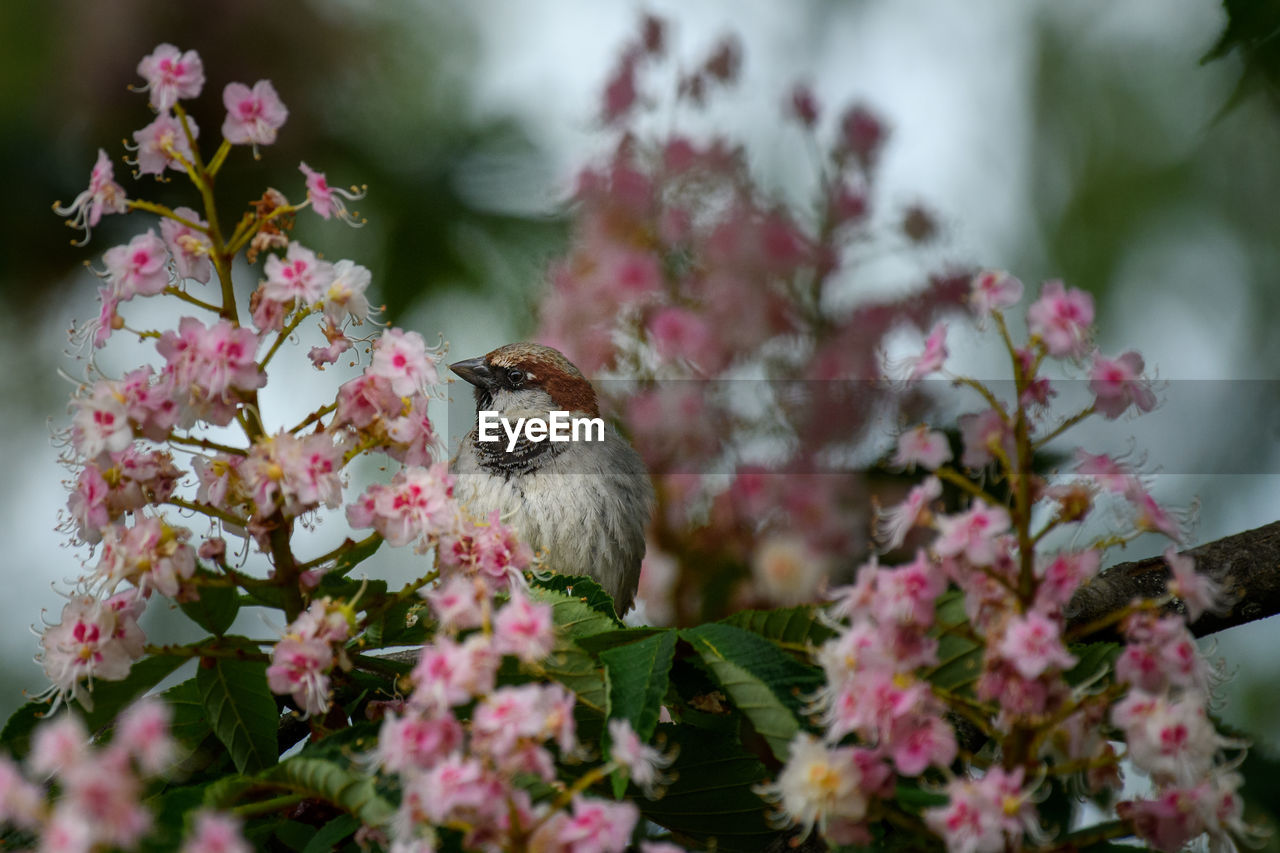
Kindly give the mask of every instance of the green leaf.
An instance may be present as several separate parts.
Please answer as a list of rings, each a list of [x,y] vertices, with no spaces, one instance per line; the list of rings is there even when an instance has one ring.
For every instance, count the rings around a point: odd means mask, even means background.
[[[361,827],[361,822],[351,815],[343,814],[330,821],[316,833],[303,849],[302,853],[326,853],[338,849],[340,842],[349,837]]]
[[[950,590],[939,597],[935,610],[935,627],[931,633],[938,638],[938,664],[927,675],[928,680],[945,689],[955,692],[966,693],[980,674],[982,665],[983,647],[965,636],[969,623],[964,607],[964,597],[958,590]]]
[[[822,675],[816,668],[802,664],[762,637],[728,624],[712,623],[680,631],[681,637],[690,643],[738,709],[745,714],[779,760],[786,760],[790,742],[800,728],[799,718],[808,697],[822,685]]]
[[[183,665],[188,660],[177,656],[156,655],[144,658],[134,663],[125,679],[114,681],[95,680],[92,698],[93,710],[80,709],[89,729],[95,731],[112,722],[123,708],[155,686],[162,680]]]
[[[641,739],[647,743],[657,725],[662,701],[667,692],[677,636],[674,630],[668,630],[630,644],[606,650],[599,655],[608,673],[610,716],[628,720]]]
[[[1073,644],[1069,651],[1079,659],[1077,665],[1063,675],[1068,684],[1075,686],[1096,677],[1110,667],[1120,654],[1122,647],[1119,643],[1109,642],[1096,642],[1084,644]]]
[[[820,645],[835,635],[835,631],[816,619],[817,608],[809,605],[767,611],[755,610],[740,611],[721,621],[760,635],[775,642],[808,646]]]
[[[25,757],[30,748],[30,738],[36,726],[46,718],[51,703],[45,701],[30,701],[21,706],[9,717],[0,733],[0,744],[14,759],[21,759]]]
[[[221,778],[208,785],[204,790],[203,801],[206,806],[215,809],[226,809],[235,803],[244,793],[253,788],[255,781],[250,777],[238,774],[233,774]]]
[[[324,578],[336,578],[343,577],[358,565],[376,553],[383,543],[382,537],[375,534],[362,541],[357,542],[348,538],[343,544],[344,548],[349,544],[350,548],[342,553],[335,562],[335,566],[324,574]]]
[[[575,638],[575,642],[586,651],[592,654],[598,654],[608,649],[629,644],[671,630],[666,628],[646,627],[635,627],[607,631],[597,634]]]
[[[768,847],[778,834],[766,821],[766,805],[752,789],[768,779],[768,772],[758,758],[743,748],[735,738],[708,731],[667,724],[658,727],[658,736],[679,750],[671,771],[676,777],[662,798],[655,800],[635,800],[645,818],[675,832],[698,840],[703,847],[727,853],[755,853]]]
[[[242,773],[252,772],[275,764],[278,756],[276,734],[278,719],[275,701],[266,683],[266,662],[226,658],[213,658],[198,668],[196,680],[201,699],[215,734],[229,750],[236,767]]]
[[[577,694],[579,702],[602,715],[607,712],[608,696],[605,672],[595,658],[584,651],[573,641],[563,636],[558,636],[552,652],[542,663],[543,672]]]
[[[421,600],[407,600],[395,604],[371,623],[363,636],[366,649],[377,649],[391,646],[420,645],[428,639],[433,624],[424,604]]]
[[[623,627],[623,623],[617,617],[613,600],[595,580],[587,577],[553,574],[545,579],[534,579],[530,588],[530,595],[534,600],[550,602],[556,610],[556,622],[569,630],[573,636],[583,636]]]
[[[143,838],[140,849],[145,853],[162,853],[179,849],[186,830],[186,817],[199,808],[203,801],[206,785],[190,785],[169,789],[145,802],[154,817],[152,831]]]
[[[171,735],[180,742],[194,747],[202,742],[213,731],[195,676],[164,691],[161,696],[172,710]]]
[[[389,821],[396,808],[378,792],[372,779],[352,772],[329,760],[295,755],[260,775],[261,780],[283,785],[298,793],[325,800],[356,816],[364,825],[377,826]]]
[[[235,588],[227,586],[204,586],[199,589],[199,599],[180,603],[180,607],[185,614],[203,628],[216,636],[221,637],[235,620],[240,607],[239,596]]]

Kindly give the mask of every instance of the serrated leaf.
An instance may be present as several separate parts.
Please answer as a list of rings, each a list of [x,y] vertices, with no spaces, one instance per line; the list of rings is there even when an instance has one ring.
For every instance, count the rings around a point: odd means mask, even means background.
[[[800,663],[773,644],[759,636],[728,624],[713,623],[681,631],[680,636],[690,643],[739,711],[745,714],[779,760],[785,760],[788,754],[790,741],[800,729],[799,715],[806,703],[806,698],[822,685],[821,671]]]
[[[342,553],[335,562],[334,567],[325,573],[324,577],[342,578],[358,565],[366,560],[379,550],[384,541],[381,536],[375,534],[364,540],[357,542],[348,538],[344,543],[344,547],[350,544],[350,548]]]
[[[818,646],[836,634],[834,630],[816,619],[816,607],[810,605],[772,610],[747,610],[738,612],[721,621],[752,632],[775,642],[807,646]]]
[[[378,792],[372,780],[366,776],[358,775],[329,760],[296,755],[286,760],[260,775],[261,780],[284,785],[296,792],[325,800],[356,816],[362,822],[371,826],[379,826],[388,821],[395,812],[395,807]]]
[[[685,726],[663,725],[658,727],[658,738],[678,750],[673,768],[674,780],[659,800],[635,800],[646,818],[672,831],[698,840],[703,847],[727,853],[755,853],[766,848],[779,835],[766,821],[766,805],[752,789],[768,779],[768,772],[759,759],[733,738],[704,730],[694,730]]]
[[[585,611],[592,611],[608,623],[603,627],[598,627],[588,630],[573,630],[574,637],[622,627],[623,623],[617,617],[614,602],[597,581],[588,577],[553,574],[545,578],[535,578],[530,586],[530,594],[535,600],[550,601],[553,605],[558,601],[566,600],[576,602],[579,607],[569,612],[577,614],[587,625],[604,624],[586,620]],[[544,597],[542,593],[553,593],[551,597]],[[558,617],[558,625],[570,620],[561,621]]]
[[[187,659],[175,656],[157,655],[143,658],[134,663],[125,679],[114,681],[95,680],[92,695],[93,709],[89,710],[78,707],[90,731],[99,729],[113,721],[123,708],[155,686],[185,663]]]
[[[339,843],[357,831],[362,825],[360,821],[351,815],[344,814],[330,821],[317,831],[314,836],[303,849],[301,853],[328,853],[338,848]]]
[[[966,693],[981,673],[983,646],[967,638],[968,617],[965,610],[963,594],[956,590],[949,590],[938,598],[935,607],[935,626],[930,634],[938,638],[938,664],[925,675],[927,679],[940,687],[955,692]]]
[[[165,853],[179,849],[185,832],[186,817],[199,808],[202,803],[206,787],[202,785],[191,785],[169,789],[145,802],[153,816],[153,828],[142,840],[140,849],[145,853]]]
[[[610,717],[628,720],[641,739],[647,743],[657,725],[662,701],[667,692],[677,636],[675,630],[668,630],[630,644],[600,652],[600,660],[604,663],[608,676]]]
[[[199,589],[199,599],[192,601],[185,601],[180,604],[182,611],[201,627],[216,636],[221,636],[228,630],[238,614],[240,603],[240,598],[236,588],[227,586],[204,586]]]
[[[584,650],[592,654],[598,654],[608,649],[629,644],[671,630],[666,628],[648,627],[634,627],[617,629],[587,636],[576,637],[575,642]]]
[[[170,707],[172,714],[170,732],[173,737],[182,743],[194,746],[203,741],[213,731],[195,677],[193,677],[164,691],[161,696]]]
[[[598,661],[566,637],[558,637],[552,652],[542,663],[543,672],[576,693],[580,703],[603,715],[607,712],[608,696],[605,673]]]
[[[196,678],[201,700],[207,712],[214,732],[230,753],[238,771],[246,774],[275,764],[278,756],[276,734],[278,719],[275,701],[266,683],[266,662],[225,658],[214,658],[198,669]]]

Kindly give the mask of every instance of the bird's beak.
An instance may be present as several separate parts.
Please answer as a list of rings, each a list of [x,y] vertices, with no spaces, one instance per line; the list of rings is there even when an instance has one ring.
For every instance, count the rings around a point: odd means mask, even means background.
[[[450,370],[467,382],[481,389],[491,390],[494,384],[494,374],[482,357],[478,357],[457,362],[449,365]]]

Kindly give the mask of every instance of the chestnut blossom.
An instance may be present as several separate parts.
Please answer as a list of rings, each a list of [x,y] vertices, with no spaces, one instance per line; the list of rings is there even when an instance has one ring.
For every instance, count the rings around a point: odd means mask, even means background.
[[[429,387],[439,383],[437,364],[441,357],[440,350],[427,347],[420,333],[394,328],[387,328],[374,344],[372,362],[366,371],[367,375],[383,377],[390,381],[392,391],[398,395],[407,396],[416,393],[425,393]]]
[[[89,187],[78,195],[66,208],[55,202],[53,209],[56,214],[69,218],[68,225],[84,231],[84,238],[75,245],[83,245],[88,242],[91,229],[97,225],[102,215],[124,213],[127,209],[127,198],[123,187],[114,180],[113,164],[104,150],[99,149],[98,157],[91,172]]]
[[[952,452],[946,435],[940,431],[930,430],[924,424],[899,434],[896,451],[892,461],[892,465],[910,469],[919,465],[927,470],[933,471],[952,459]]]
[[[147,83],[137,91],[148,91],[150,104],[157,112],[163,113],[170,109],[179,99],[191,99],[199,96],[205,81],[202,59],[195,50],[183,52],[171,44],[162,43],[140,61],[136,71]]]
[[[353,504],[347,506],[347,517],[354,528],[373,527],[390,545],[398,547],[418,540],[420,549],[428,547],[431,539],[452,532],[455,528],[457,509],[452,499],[453,479],[444,463],[435,463],[430,468],[416,467],[406,468],[397,473],[389,484],[374,484]],[[441,561],[446,562],[445,549],[442,545]]]
[[[923,352],[919,355],[908,359],[910,370],[908,377],[908,381],[914,381],[941,370],[949,353],[946,344],[946,337],[948,326],[946,322],[938,322],[932,329],[926,339]]]
[[[157,698],[145,697],[126,709],[117,719],[113,744],[122,747],[134,758],[142,772],[148,775],[157,775],[172,765],[178,745],[169,732],[173,716],[170,706]]]
[[[481,634],[475,634],[462,643],[439,637],[433,642],[424,647],[410,676],[414,689],[409,701],[413,707],[437,714],[447,712],[449,708],[466,703],[476,697],[492,692],[501,656],[495,652],[488,638]]]
[[[333,265],[333,276],[326,291],[322,296],[324,313],[330,322],[337,325],[347,316],[351,317],[358,325],[368,318],[370,307],[365,293],[371,282],[371,273],[368,269],[349,260],[343,259]]]
[[[335,443],[328,433],[314,433],[301,438],[283,430],[275,435],[262,438],[254,443],[247,457],[238,465],[238,472],[260,513],[270,515],[277,505],[286,516],[295,517],[323,505],[333,509],[342,504],[342,471],[346,447],[344,442]]]
[[[1031,334],[1042,342],[1050,356],[1080,358],[1086,354],[1089,344],[1090,328],[1094,319],[1094,306],[1092,296],[1088,293],[1075,288],[1066,289],[1061,281],[1049,281],[1043,285],[1040,296],[1027,310],[1028,328]]]
[[[641,789],[647,796],[652,797],[671,780],[662,772],[673,763],[676,755],[663,753],[642,741],[626,719],[616,718],[608,720],[610,748],[610,757],[625,768],[629,779]]]
[[[1008,511],[1000,506],[991,506],[980,500],[975,500],[969,510],[952,516],[937,516],[939,535],[933,547],[936,554],[943,557],[963,556],[971,563],[978,565],[991,565],[999,555],[998,537],[1009,529],[1011,523]]]
[[[497,612],[493,623],[495,651],[502,654],[511,654],[523,661],[533,663],[545,658],[552,650],[555,638],[551,608],[549,604],[532,602],[516,587],[511,594],[510,600]]]
[[[254,391],[266,384],[267,378],[254,359],[259,340],[253,330],[234,326],[227,320],[221,319],[208,328],[193,317],[183,317],[176,332],[168,330],[162,334],[155,348],[166,361],[165,373],[172,377],[177,388],[184,389],[185,402],[190,416],[198,415],[215,424],[224,425],[232,419],[241,394]]]
[[[319,259],[314,252],[295,241],[289,243],[284,260],[274,253],[268,256],[264,265],[264,271],[267,277],[263,289],[263,297],[286,306],[299,305],[308,307],[320,301],[332,283],[335,275],[334,265]]]
[[[373,758],[384,771],[395,773],[428,769],[459,750],[464,741],[464,731],[460,722],[449,712],[436,713],[426,716],[410,711],[403,716],[391,713],[386,716],[379,731],[378,744]]]
[[[1164,695],[1152,695],[1133,688],[1126,697],[1111,708],[1111,722],[1124,731],[1130,757],[1135,767],[1147,773],[1159,784],[1171,783],[1182,785],[1194,784],[1211,771],[1217,753],[1232,743],[1218,734],[1208,717],[1203,696],[1193,692],[1175,701]]]
[[[473,573],[490,588],[496,591],[523,584],[521,573],[533,563],[533,552],[529,545],[518,538],[513,530],[499,521],[498,515],[495,510],[486,522],[478,523],[468,521],[441,536],[438,551],[441,566],[447,568],[460,568]]]
[[[1081,475],[1090,478],[1104,490],[1121,494],[1125,493],[1136,479],[1136,475],[1131,467],[1104,454],[1092,455],[1081,448],[1077,448],[1075,455],[1076,464],[1075,471]]]
[[[1024,285],[1016,278],[1006,272],[989,270],[978,274],[972,279],[969,303],[979,318],[1013,306],[1022,300]]]
[[[36,727],[31,740],[31,750],[26,759],[30,771],[39,776],[50,776],[69,768],[87,757],[91,749],[91,738],[80,716],[70,712],[65,712]]]
[[[1017,458],[1013,446],[1013,430],[1001,413],[993,409],[986,409],[980,412],[962,415],[957,419],[964,449],[960,463],[967,468],[977,470],[995,461],[999,451],[1007,459]]]
[[[354,201],[364,197],[364,193],[355,191],[354,186],[351,191],[330,187],[324,174],[312,169],[303,161],[299,167],[306,179],[307,195],[312,207],[316,213],[326,220],[336,215],[339,219],[355,227],[361,226],[363,222],[357,222],[346,206],[345,201]]]
[[[1133,478],[1125,485],[1124,496],[1129,502],[1135,514],[1134,525],[1139,530],[1160,533],[1177,542],[1183,541],[1183,534],[1179,523],[1170,512],[1158,504],[1153,497],[1137,478]]]
[[[272,661],[266,670],[268,685],[272,692],[279,694],[290,694],[298,710],[302,712],[304,717],[323,713],[328,709],[330,682],[328,671],[335,660],[329,643],[314,637],[304,638],[287,636],[275,645],[272,654]]]
[[[484,583],[478,584],[472,579],[460,574],[452,574],[430,590],[420,590],[420,594],[429,602],[441,631],[457,631],[480,627],[485,614],[480,600],[488,597],[490,593]]]
[[[534,832],[530,840],[530,850],[560,851],[564,853],[624,853],[628,846],[632,832],[639,818],[639,811],[634,804],[625,801],[616,803],[575,795],[572,801],[572,813],[557,812]]]
[[[180,853],[251,853],[252,848],[242,835],[241,820],[231,815],[207,810],[196,813],[193,831],[184,840]]]
[[[138,174],[150,174],[160,177],[167,168],[182,172],[194,161],[191,144],[181,122],[166,112],[162,112],[148,125],[133,133]],[[194,119],[187,116],[186,123],[192,139],[198,138],[199,129]]]
[[[91,386],[87,395],[82,394],[73,399],[71,406],[74,411],[71,437],[73,446],[83,458],[92,459],[104,453],[122,451],[133,442],[133,428],[130,423],[128,410],[114,384],[107,380],[99,380]]]
[[[127,590],[104,601],[89,595],[73,595],[63,609],[60,623],[46,627],[41,638],[41,649],[36,658],[51,683],[50,691],[60,702],[68,697],[74,698],[87,708],[93,707],[90,690],[84,679],[121,680],[128,675],[133,661],[143,656],[145,637],[137,624],[137,618],[145,607],[145,599],[134,590]]]
[[[20,768],[15,762],[6,756],[0,756],[0,823],[8,824],[21,829],[32,830],[38,827],[45,807],[45,793],[43,789],[29,781],[24,777]],[[81,745],[87,745],[87,736]],[[35,738],[40,734],[38,728]]]
[[[161,293],[171,283],[168,267],[168,251],[164,241],[149,229],[146,233],[136,236],[127,244],[114,247],[106,251],[103,257],[107,272],[107,279],[116,297],[121,301],[127,301],[137,295],[149,296]]]
[[[1155,408],[1157,402],[1149,381],[1143,375],[1144,363],[1142,358],[1137,352],[1129,351],[1109,360],[1096,353],[1090,372],[1090,388],[1095,395],[1095,408],[1109,419],[1117,418],[1132,406],[1140,412],[1148,412]]]
[[[918,525],[927,524],[932,517],[930,505],[942,495],[941,481],[936,476],[931,476],[912,488],[903,502],[879,513],[877,520],[877,537],[885,550],[892,550],[901,546],[911,530]]]
[[[1025,833],[1040,833],[1035,807],[1029,792],[1023,788],[1024,768],[1008,771],[993,765],[982,778],[975,780],[959,778],[947,785],[949,804],[925,810],[925,823],[945,841],[949,853],[996,853],[1019,848]]]
[[[164,242],[174,260],[179,279],[193,279],[202,283],[208,283],[214,270],[211,258],[212,243],[205,232],[171,218],[161,218],[160,229]],[[206,223],[194,209],[187,207],[176,207],[173,213],[201,228],[208,227]]]
[[[1036,679],[1049,669],[1068,670],[1077,663],[1077,659],[1067,651],[1061,640],[1060,623],[1034,610],[1022,616],[1015,616],[1011,618],[999,643],[994,646],[994,651],[1005,659],[1024,679]]]
[[[94,571],[106,590],[113,590],[122,582],[128,581],[144,593],[153,590],[170,597],[177,596],[182,582],[191,578],[195,571],[195,552],[188,543],[190,529],[171,527],[164,518],[140,513],[134,515],[134,526],[115,525],[105,529],[101,554]]]
[[[826,837],[836,840],[866,818],[869,801],[869,790],[880,787],[880,779],[869,785],[859,758],[860,749],[853,747],[829,747],[803,731],[791,741],[788,760],[775,781],[759,786],[757,793],[777,806],[780,817],[785,818],[788,824],[801,827],[802,836],[806,836],[816,828]]]
[[[227,110],[227,115],[222,126],[222,135],[233,144],[269,145],[275,142],[278,130],[286,122],[288,111],[279,98],[270,80],[258,80],[251,89],[242,83],[229,83],[223,91],[223,103]]]
[[[758,590],[771,601],[781,604],[796,604],[813,600],[821,584],[828,575],[828,560],[825,555],[813,548],[804,537],[794,534],[771,535],[758,545],[752,557],[751,570]]]
[[[1179,554],[1171,544],[1164,552],[1164,558],[1170,569],[1171,577],[1166,588],[1182,601],[1186,609],[1188,623],[1195,623],[1205,611],[1218,612],[1223,607],[1224,601],[1222,585],[1206,574],[1198,573],[1195,568],[1195,560],[1191,555]]]

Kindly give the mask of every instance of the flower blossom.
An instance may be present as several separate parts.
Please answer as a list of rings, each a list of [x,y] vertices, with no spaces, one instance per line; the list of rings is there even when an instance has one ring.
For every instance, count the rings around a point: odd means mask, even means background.
[[[277,504],[286,516],[295,517],[322,504],[331,509],[339,507],[342,499],[342,471],[345,443],[336,443],[328,433],[316,433],[300,438],[285,431],[255,441],[248,455],[239,465],[238,472],[260,513],[270,516]]]
[[[826,837],[836,841],[851,840],[850,834],[866,817],[871,794],[881,788],[890,774],[878,761],[873,764],[866,761],[866,751],[851,747],[829,747],[807,733],[800,733],[792,740],[787,762],[774,782],[760,786],[757,790],[762,797],[776,804],[780,813],[792,824],[800,826],[802,835],[806,836],[816,827]]]
[[[947,323],[938,321],[932,329],[926,339],[923,352],[919,355],[907,360],[911,367],[908,377],[908,381],[914,381],[941,370],[949,353],[946,345]]]
[[[1023,294],[1023,284],[1009,273],[1001,271],[985,271],[976,275],[972,280],[969,301],[975,313],[980,317],[1014,306],[1021,301]]]
[[[150,296],[162,293],[171,281],[167,265],[169,255],[164,241],[151,230],[132,239],[128,244],[114,247],[106,251],[103,258],[107,271],[107,279],[116,297],[121,301],[129,300],[136,295]]]
[[[189,50],[184,53],[171,44],[162,43],[140,61],[136,72],[146,81],[146,85],[137,90],[150,92],[150,104],[158,112],[165,113],[180,99],[191,99],[199,96],[205,81],[202,59],[195,50]]]
[[[955,515],[938,517],[939,536],[934,545],[935,553],[943,557],[963,556],[975,565],[991,565],[999,553],[997,538],[1009,529],[1011,523],[1009,513],[1001,506],[991,506],[980,500],[975,500],[969,510]]]
[[[993,649],[1001,656],[1025,679],[1035,679],[1051,668],[1066,670],[1077,664],[1077,659],[1068,652],[1062,643],[1059,623],[1036,611],[1032,611],[1023,616],[1015,616],[1010,620],[1003,637]]]
[[[924,424],[899,434],[896,452],[892,461],[893,465],[910,469],[917,464],[931,472],[952,459],[952,453],[946,435],[940,431],[930,430]]]
[[[1164,552],[1164,558],[1170,569],[1171,577],[1167,585],[1168,590],[1182,601],[1186,609],[1188,623],[1195,623],[1204,612],[1220,612],[1224,604],[1222,585],[1206,574],[1195,571],[1195,559],[1189,555],[1179,554],[1171,544]]]
[[[1096,354],[1090,372],[1090,388],[1095,395],[1095,408],[1109,419],[1117,418],[1132,406],[1140,412],[1148,412],[1155,408],[1157,402],[1148,380],[1142,376],[1144,365],[1143,359],[1137,352],[1128,351],[1113,359],[1108,359]]]
[[[881,544],[885,550],[892,550],[902,545],[911,529],[918,525],[925,524],[931,516],[930,505],[942,495],[942,484],[936,476],[930,476],[918,485],[912,488],[903,502],[886,510],[881,511],[877,520],[877,535]]]
[[[436,463],[429,468],[417,467],[401,469],[388,484],[373,484],[355,503],[348,506],[347,515],[351,524],[358,528],[372,527],[395,548],[418,540],[421,548],[429,547],[429,540],[454,530],[457,510],[452,498],[454,480],[444,463]],[[447,549],[442,547],[441,561],[445,564]]]
[[[650,798],[669,781],[662,772],[674,762],[674,754],[665,755],[657,749],[643,742],[626,719],[617,718],[609,720],[608,729],[610,744],[610,757],[625,768],[629,777]]]
[[[139,174],[150,174],[161,177],[166,168],[181,172],[185,171],[187,165],[193,162],[191,143],[181,123],[168,113],[161,113],[148,125],[133,133],[136,163]],[[198,138],[199,129],[193,118],[186,117],[186,124],[192,139]]]
[[[327,220],[335,215],[341,220],[355,227],[361,226],[363,222],[357,222],[346,206],[345,201],[355,201],[364,197],[364,193],[357,191],[353,187],[351,191],[329,187],[325,174],[312,169],[303,161],[299,167],[306,179],[307,195],[312,207],[318,215]]]
[[[60,701],[68,697],[75,698],[84,707],[92,709],[92,697],[83,680],[100,679],[110,681],[122,680],[128,675],[133,661],[142,656],[146,638],[136,622],[145,606],[145,599],[134,590],[127,590],[104,601],[88,595],[72,596],[62,610],[60,623],[45,628],[41,640],[41,650],[37,657],[51,683],[50,690]]]
[[[195,571],[195,552],[186,541],[190,535],[189,529],[172,527],[163,518],[135,513],[133,526],[113,525],[104,531],[102,551],[95,572],[107,590],[113,590],[120,582],[129,581],[144,593],[153,589],[169,597],[177,597],[182,581],[191,579]]]
[[[233,144],[269,145],[275,142],[278,130],[286,122],[288,111],[281,101],[270,81],[261,80],[256,82],[252,89],[241,83],[230,83],[224,88],[223,101],[228,113],[222,127],[222,135]]]
[[[193,279],[202,283],[208,283],[214,270],[211,258],[212,244],[206,233],[198,228],[208,227],[206,223],[193,208],[185,207],[176,207],[173,213],[199,227],[195,228],[168,217],[161,219],[160,224],[161,235],[174,261],[178,277],[184,279]]]
[[[549,604],[532,602],[518,589],[513,589],[510,600],[496,613],[493,625],[495,651],[504,654],[511,654],[526,662],[537,662],[551,653],[555,638],[551,609]]]
[[[398,395],[407,396],[416,393],[423,393],[431,386],[440,383],[436,364],[440,361],[440,352],[436,349],[427,347],[421,335],[415,332],[388,327],[374,344],[372,362],[366,372],[370,375],[384,377],[390,381],[392,391]]]
[[[467,521],[458,529],[450,530],[441,536],[438,553],[442,568],[459,568],[471,572],[496,592],[523,583],[520,573],[533,563],[533,551],[527,543],[519,539],[514,530],[501,522],[495,510],[486,522],[479,523]]]
[[[956,779],[947,786],[949,801],[947,805],[929,809],[924,813],[926,824],[945,841],[949,853],[1000,853],[1008,849],[1019,849],[1024,833],[1039,833],[1036,810],[1029,793],[1023,789],[1023,767],[1010,772],[994,765],[978,780]]]
[[[231,815],[209,811],[201,811],[196,814],[193,830],[184,841],[179,853],[251,853],[252,849],[248,842],[244,839],[240,820]]]
[[[56,202],[52,209],[60,216],[69,217],[67,225],[84,231],[84,237],[75,245],[83,245],[88,242],[91,229],[97,225],[102,215],[124,213],[127,209],[127,198],[123,187],[114,180],[113,164],[104,150],[99,149],[98,157],[91,172],[89,187],[78,195],[69,206],[63,207]]]
[[[1079,358],[1085,354],[1089,343],[1090,327],[1094,319],[1094,304],[1091,294],[1074,288],[1066,289],[1061,281],[1050,281],[1043,285],[1040,297],[1028,308],[1027,315],[1029,332],[1043,342],[1048,353],[1055,357]]]

